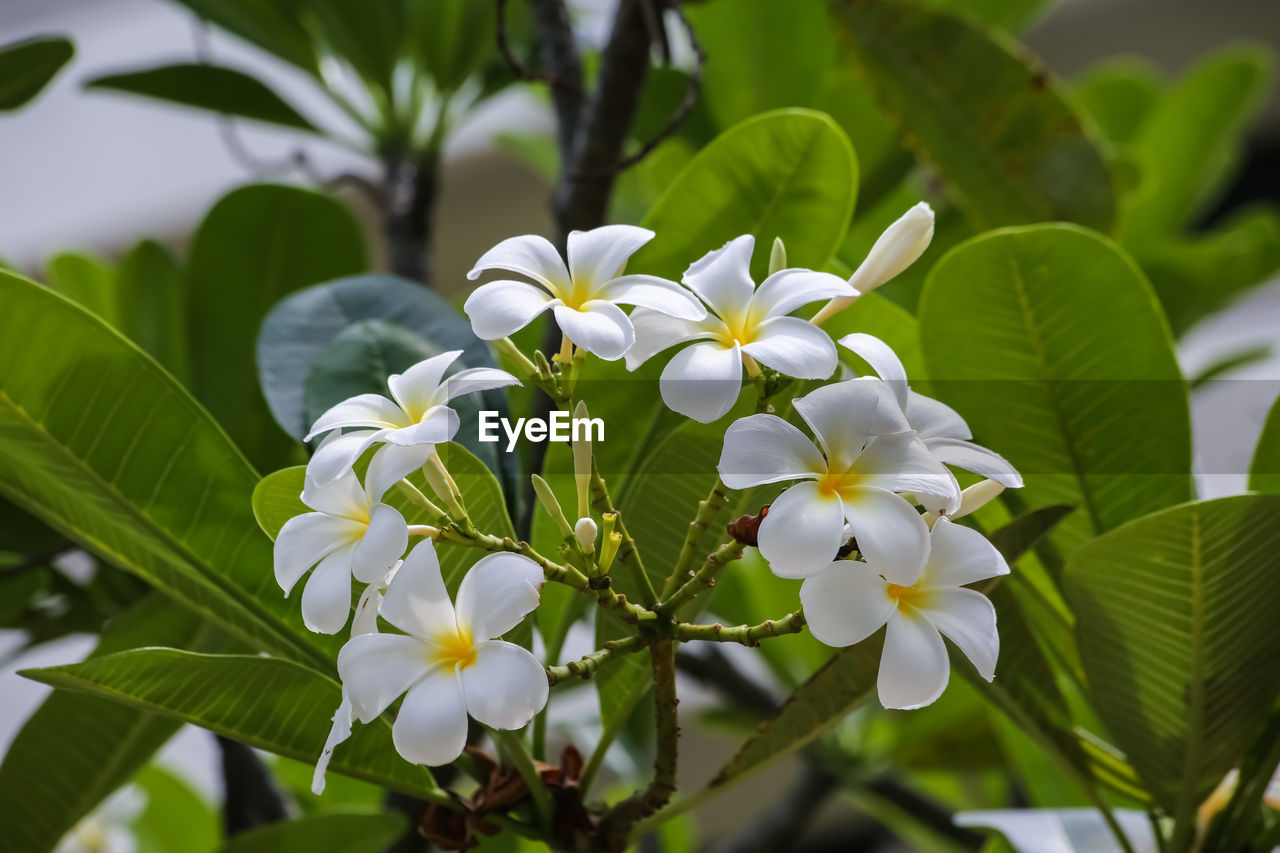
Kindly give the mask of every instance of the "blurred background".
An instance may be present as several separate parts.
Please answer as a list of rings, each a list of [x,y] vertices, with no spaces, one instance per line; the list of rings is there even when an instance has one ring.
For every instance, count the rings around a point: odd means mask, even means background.
[[[354,131],[350,121],[297,70],[254,46],[202,25],[180,6],[160,0],[0,0],[0,44],[42,34],[66,34],[76,43],[76,57],[42,96],[20,113],[0,115],[0,259],[38,279],[48,258],[68,248],[116,259],[141,235],[152,236],[180,252],[209,207],[228,190],[250,181],[323,184],[346,174],[376,179],[380,165],[331,142],[149,101],[85,88],[85,81],[108,73],[170,62],[212,59],[264,79],[311,120],[334,129]],[[442,294],[458,294],[468,286],[464,273],[484,249],[511,233],[551,233],[547,201],[551,185],[547,173],[514,153],[510,139],[552,133],[553,123],[546,97],[525,87],[512,87],[470,112],[448,139],[437,220],[435,283]],[[1207,51],[1238,39],[1261,41],[1280,51],[1280,3],[1273,0],[1061,0],[1024,34],[1024,42],[1056,72],[1070,78],[1100,59],[1120,54],[1139,55],[1174,76]],[[1280,285],[1280,279],[1251,292],[1228,309],[1191,328],[1179,341],[1185,372],[1192,377],[1229,354],[1269,346],[1270,352],[1197,389],[1192,399],[1202,496],[1240,492],[1263,415],[1280,385]],[[1273,86],[1249,133],[1230,186],[1203,216],[1200,227],[1209,227],[1253,200],[1280,200],[1280,90]],[[93,646],[91,636],[71,636],[12,657],[23,640],[19,632],[0,631],[0,753],[48,689],[16,676],[15,669],[78,660]],[[167,745],[160,760],[209,798],[220,797],[217,753],[209,734],[189,728]],[[833,799],[812,826],[810,842],[819,848],[828,829],[847,840],[851,820],[869,840],[879,831],[842,801]],[[705,810],[707,834],[739,824],[745,802],[769,799],[770,789],[747,785]],[[613,8],[608,0],[575,2],[575,28],[585,44],[601,43]],[[339,184],[334,188],[366,225],[375,267],[386,263],[376,218],[362,192]],[[732,747],[709,734],[697,737],[689,773],[719,766]],[[88,569],[71,563],[61,567],[72,574]]]

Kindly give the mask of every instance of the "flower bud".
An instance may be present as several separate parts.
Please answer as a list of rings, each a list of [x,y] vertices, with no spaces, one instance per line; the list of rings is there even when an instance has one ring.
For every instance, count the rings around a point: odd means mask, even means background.
[[[1005,486],[993,480],[985,479],[961,491],[960,507],[948,517],[955,519],[968,515],[976,511],[997,497],[1005,490]]]
[[[594,520],[589,517],[582,517],[576,523],[574,529],[574,533],[579,543],[587,553],[591,553],[594,549],[594,545],[598,530],[597,526]]]
[[[579,401],[575,409],[573,418],[575,425],[572,429],[572,449],[575,481],[577,489],[578,507],[578,515],[581,518],[589,515],[589,491],[592,469],[592,445],[590,428],[583,429],[580,436],[575,423],[585,423],[590,418],[584,401]]]
[[[574,535],[574,530],[570,525],[550,485],[540,475],[532,474],[531,478],[536,496],[544,509],[560,531],[563,537],[568,537]]]
[[[919,258],[931,242],[934,230],[934,213],[928,203],[920,202],[911,208],[881,234],[862,263],[848,281],[861,294],[866,294],[894,278]],[[830,301],[812,320],[816,323],[820,323],[852,303],[856,297],[840,297]]]
[[[770,260],[768,272],[771,275],[787,268],[787,257],[784,243],[780,237],[776,237],[773,243],[770,256]]]

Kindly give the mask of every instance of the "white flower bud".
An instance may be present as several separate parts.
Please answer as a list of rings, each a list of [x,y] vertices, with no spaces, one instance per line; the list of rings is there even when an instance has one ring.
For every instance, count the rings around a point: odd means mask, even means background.
[[[934,230],[934,213],[927,203],[921,201],[893,223],[881,234],[864,260],[849,281],[863,295],[880,286],[898,275],[920,257],[930,243]]]
[[[582,517],[575,523],[574,532],[578,541],[586,551],[591,552],[594,548],[594,544],[598,531],[597,525],[591,517]]]
[[[948,516],[953,519],[961,518],[976,511],[997,497],[1005,490],[1005,486],[993,480],[985,479],[961,491],[960,507]]]

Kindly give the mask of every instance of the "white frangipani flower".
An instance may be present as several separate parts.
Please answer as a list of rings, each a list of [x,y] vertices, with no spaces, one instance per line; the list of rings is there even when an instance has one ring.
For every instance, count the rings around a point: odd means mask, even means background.
[[[274,568],[276,580],[287,596],[302,576],[315,567],[303,590],[301,606],[304,623],[310,630],[333,635],[346,624],[351,609],[351,577],[369,585],[383,580],[408,546],[408,524],[397,509],[380,501],[384,493],[401,475],[385,470],[389,457],[383,456],[372,461],[363,487],[355,473],[349,470],[328,483],[319,484],[308,477],[300,499],[314,511],[291,518],[279,531],[274,546]]]
[[[139,848],[131,827],[145,812],[148,798],[144,790],[134,784],[128,784],[113,793],[92,812],[75,825],[59,842],[53,853],[133,853]]]
[[[946,636],[968,657],[984,680],[993,680],[999,647],[995,610],[987,596],[964,585],[1009,573],[1006,561],[984,536],[975,531],[940,517],[930,533],[928,558],[913,569],[852,560],[837,560],[805,580],[799,593],[811,634],[829,647],[853,646],[887,624],[877,681],[879,697],[885,708],[912,709],[929,705],[941,695],[948,683],[950,666],[942,635]]]
[[[455,349],[426,359],[400,374],[390,375],[388,384],[392,399],[373,393],[358,395],[332,407],[315,422],[306,440],[330,433],[308,464],[308,476],[323,484],[348,471],[365,450],[376,444],[384,444],[377,452],[388,471],[398,471],[391,483],[420,466],[433,454],[435,444],[449,441],[459,428],[458,416],[446,403],[460,396],[490,389],[520,384],[519,380],[505,371],[488,367],[464,369],[446,378],[444,373],[463,352]]]
[[[804,578],[830,564],[842,544],[846,520],[857,541],[860,552],[878,564],[904,573],[918,569],[928,552],[928,528],[918,511],[896,492],[933,496],[949,504],[959,502],[959,490],[953,478],[913,434],[886,384],[874,378],[861,378],[824,386],[794,401],[795,408],[813,432],[821,449],[798,429],[775,415],[759,414],[736,420],[727,430],[718,469],[726,486],[737,489],[790,480],[803,480],[784,491],[770,507],[758,533],[759,550],[779,577]]]
[[[814,316],[813,323],[819,324],[849,305],[860,295],[870,292],[897,276],[918,259],[930,244],[934,231],[935,213],[927,203],[921,202],[911,208],[884,231],[876,241],[868,254],[849,280],[850,285],[858,292],[854,295],[833,299]]]
[[[559,327],[574,344],[606,361],[620,358],[631,346],[635,337],[633,325],[619,304],[641,306],[663,314],[694,320],[706,316],[701,304],[676,283],[654,276],[620,274],[631,255],[655,236],[651,230],[627,225],[607,225],[587,231],[572,231],[567,240],[568,267],[549,240],[532,234],[506,239],[485,253],[467,275],[474,281],[484,270],[499,269],[530,277],[538,286],[521,281],[501,280],[480,285],[463,304],[476,336],[489,341],[504,338],[524,327],[550,308]]]
[[[892,349],[880,339],[866,333],[853,333],[840,339],[839,343],[865,360],[882,380],[891,387],[910,427],[939,462],[978,474],[1007,488],[1020,488],[1023,484],[1021,476],[1011,464],[1000,455],[971,441],[972,433],[963,418],[946,404],[910,390],[904,366]],[[943,507],[925,502],[925,506],[932,511],[945,510],[954,511],[954,507]]]
[[[393,725],[393,743],[407,761],[436,766],[455,760],[465,747],[468,715],[494,729],[522,728],[546,705],[549,688],[545,670],[539,661],[521,646],[495,639],[513,628],[539,604],[543,573],[536,563],[520,554],[498,553],[485,556],[470,569],[459,587],[456,608],[448,597],[432,540],[426,539],[414,547],[390,583],[379,614],[406,634],[364,634],[353,638],[339,651],[338,671],[355,717],[365,724],[374,720],[400,695],[406,695]]]
[[[743,367],[756,372],[756,361],[797,379],[826,379],[837,365],[835,350],[829,336],[807,320],[787,315],[798,307],[817,300],[857,293],[849,284],[835,275],[798,268],[781,270],[767,277],[757,288],[749,272],[755,237],[744,234],[690,265],[682,279],[709,307],[712,313],[699,321],[669,316],[638,308],[632,314],[637,340],[626,356],[626,367],[632,371],[658,352],[679,344],[696,342],[677,353],[661,373],[660,391],[665,404],[674,411],[705,424],[718,419],[731,409],[740,392]]]

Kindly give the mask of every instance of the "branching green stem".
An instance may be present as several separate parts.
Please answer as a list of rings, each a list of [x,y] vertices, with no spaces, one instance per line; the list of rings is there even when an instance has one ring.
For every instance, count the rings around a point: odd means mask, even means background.
[[[680,552],[672,572],[667,578],[661,595],[664,600],[670,597],[678,587],[692,577],[691,568],[710,527],[729,501],[723,482],[718,476],[706,498],[699,502],[697,511],[689,526]]]
[[[748,646],[758,646],[761,639],[788,634],[798,633],[804,629],[806,621],[802,610],[798,610],[778,620],[768,620],[756,625],[744,625],[728,627],[718,623],[707,625],[679,623],[675,626],[675,637],[681,641],[698,640],[720,642],[733,642]]]
[[[554,819],[554,806],[550,793],[537,769],[522,732],[492,729],[491,733],[497,743],[501,744],[529,790],[542,825],[549,827]]]
[[[673,618],[683,605],[692,600],[700,593],[714,585],[716,576],[725,565],[740,558],[746,547],[739,542],[729,542],[707,556],[702,567],[681,586],[671,594],[665,597],[660,606],[661,612]]]
[[[633,573],[642,600],[646,607],[651,607],[659,601],[651,581],[644,567],[634,540],[627,529],[622,515],[612,503],[604,479],[600,476],[598,468],[593,460],[591,486],[592,508],[602,515],[607,512],[618,513],[615,529],[623,536],[616,558],[617,563],[626,567]]]
[[[552,686],[572,678],[588,679],[603,665],[624,655],[641,650],[652,642],[652,638],[641,635],[634,635],[629,637],[608,641],[599,649],[575,661],[571,661],[564,665],[547,667],[548,681]]]

